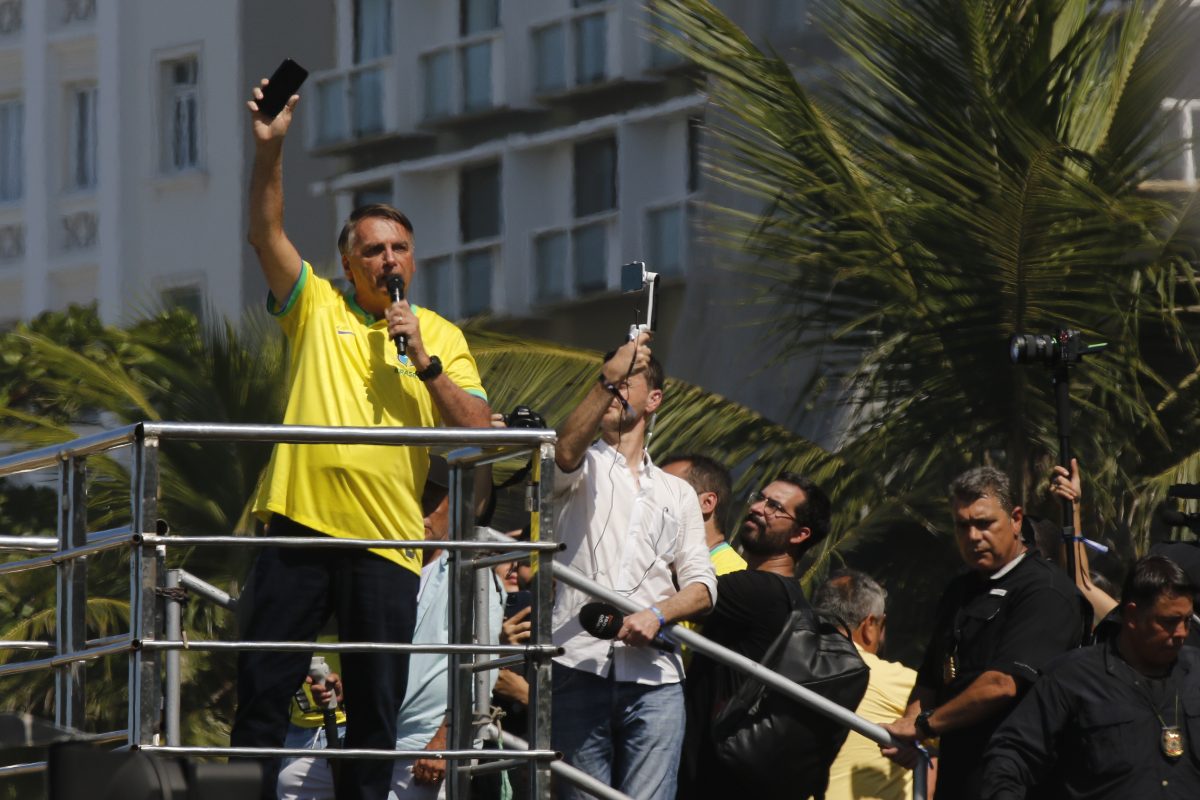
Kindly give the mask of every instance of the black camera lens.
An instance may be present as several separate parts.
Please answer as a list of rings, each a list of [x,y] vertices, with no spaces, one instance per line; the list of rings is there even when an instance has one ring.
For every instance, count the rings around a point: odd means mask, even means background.
[[[1057,345],[1056,339],[1052,335],[1040,334],[1014,334],[1010,339],[1009,351],[1012,362],[1016,364],[1041,362],[1046,364],[1054,362]]]
[[[539,429],[547,427],[543,417],[535,411],[527,406],[519,405],[508,414],[504,415],[504,421],[506,426],[510,428],[534,428]]]

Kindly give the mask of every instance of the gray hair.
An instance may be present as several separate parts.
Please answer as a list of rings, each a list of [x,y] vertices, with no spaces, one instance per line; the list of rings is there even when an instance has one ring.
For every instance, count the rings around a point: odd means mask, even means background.
[[[968,505],[983,497],[994,497],[1005,512],[1011,515],[1015,506],[1013,499],[1010,481],[1007,475],[994,467],[985,466],[973,468],[959,475],[949,486],[950,503],[954,506]]]
[[[886,592],[881,585],[868,575],[860,571],[851,569],[843,569],[832,573],[829,577],[815,592],[812,605],[817,609],[835,615],[852,629],[856,628],[869,616],[883,617],[886,609]]]

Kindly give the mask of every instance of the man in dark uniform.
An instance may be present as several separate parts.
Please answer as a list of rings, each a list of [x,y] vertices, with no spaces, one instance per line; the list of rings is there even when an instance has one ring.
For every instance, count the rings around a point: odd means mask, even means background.
[[[996,732],[986,754],[981,795],[986,800],[1020,800],[1030,787],[1041,785],[1047,798],[1113,800],[1132,798],[1200,798],[1200,651],[1184,646],[1191,619],[1195,588],[1178,565],[1162,556],[1149,556],[1137,561],[1122,590],[1119,633],[1114,641],[1072,652],[1052,663],[1046,674]]]
[[[884,726],[898,739],[912,743],[924,739],[941,738],[937,789],[939,796],[959,800],[977,797],[982,756],[992,733],[1053,657],[1080,645],[1084,631],[1083,599],[1061,570],[1041,558],[1029,557],[1021,536],[1022,509],[1014,505],[1007,476],[992,467],[980,467],[962,474],[949,486],[957,544],[970,571],[951,581],[939,603],[935,626],[904,717]],[[884,754],[911,768],[916,761],[912,748],[883,748]]]

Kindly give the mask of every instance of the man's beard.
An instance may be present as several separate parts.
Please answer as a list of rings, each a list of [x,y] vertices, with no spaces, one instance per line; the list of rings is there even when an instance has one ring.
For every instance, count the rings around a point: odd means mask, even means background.
[[[773,537],[767,529],[765,523],[761,526],[748,519],[743,525],[742,533],[738,540],[744,552],[751,555],[766,557],[777,555],[786,552],[788,544],[786,536]]]

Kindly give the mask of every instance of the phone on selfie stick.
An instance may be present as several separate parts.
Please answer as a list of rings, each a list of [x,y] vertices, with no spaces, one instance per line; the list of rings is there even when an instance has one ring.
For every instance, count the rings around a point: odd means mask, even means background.
[[[263,88],[263,98],[257,102],[260,113],[273,119],[282,111],[290,97],[295,94],[308,76],[308,71],[290,58],[286,58],[270,77],[267,86]]]

